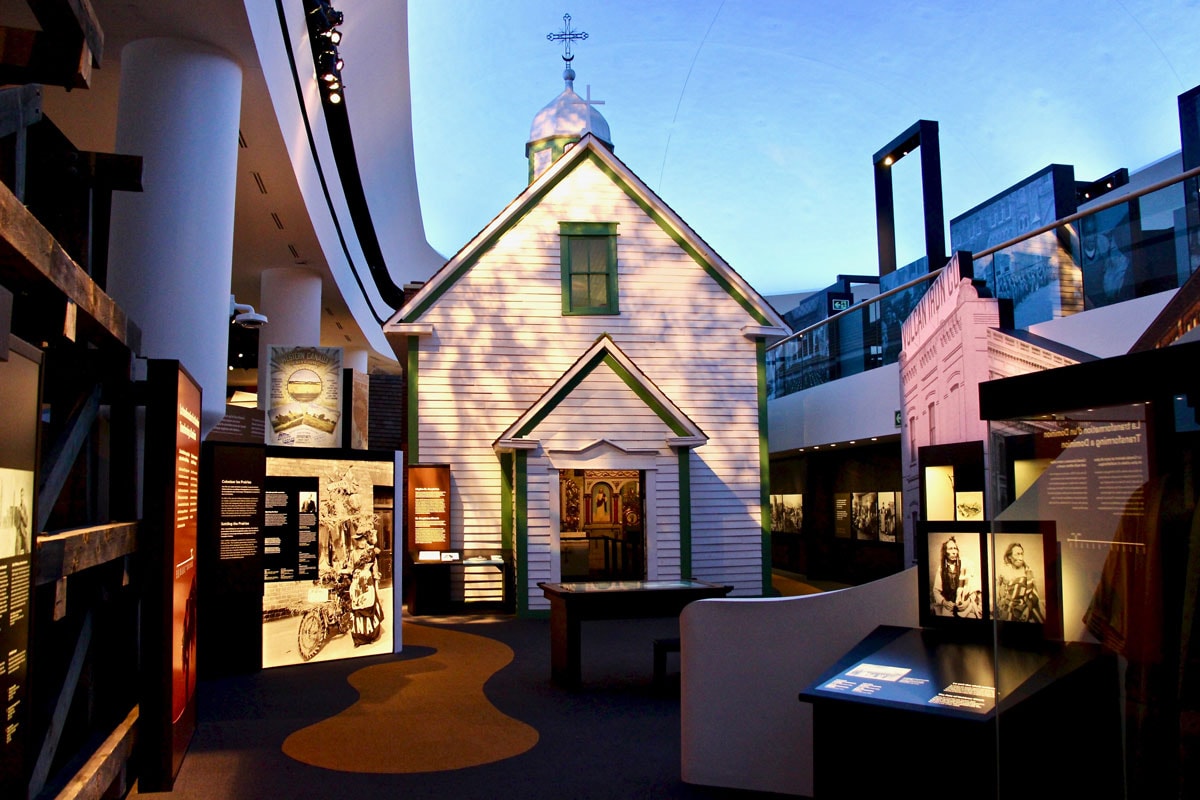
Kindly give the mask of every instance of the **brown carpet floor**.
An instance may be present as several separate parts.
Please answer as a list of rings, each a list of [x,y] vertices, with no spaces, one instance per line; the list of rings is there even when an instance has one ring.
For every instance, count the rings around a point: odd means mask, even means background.
[[[501,615],[405,617],[402,653],[280,667],[232,677],[206,678],[201,665],[197,728],[171,793],[152,795],[163,800],[249,800],[283,798],[326,800],[344,797],[557,800],[775,799],[781,796],[685,784],[680,777],[680,713],[677,659],[669,660],[667,687],[653,684],[652,640],[679,634],[676,619],[585,622],[582,633],[582,688],[569,691],[550,682],[549,621]],[[135,785],[128,797],[140,797]]]
[[[317,767],[359,773],[409,773],[461,769],[513,757],[530,749],[538,742],[538,732],[532,727],[499,711],[484,695],[484,683],[513,660],[513,650],[505,644],[483,636],[407,622],[402,629],[405,647],[431,648],[431,654],[415,659],[377,664],[352,672],[347,679],[359,696],[353,704],[336,715],[296,731],[283,741],[283,752],[295,760]],[[331,743],[356,742],[354,747],[331,747]]]

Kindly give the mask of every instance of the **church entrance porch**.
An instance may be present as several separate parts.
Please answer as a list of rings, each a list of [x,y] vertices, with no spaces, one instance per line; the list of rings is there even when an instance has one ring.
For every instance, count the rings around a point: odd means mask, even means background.
[[[646,579],[646,551],[644,494],[645,471],[630,469],[559,469],[560,528],[559,533],[561,582]]]

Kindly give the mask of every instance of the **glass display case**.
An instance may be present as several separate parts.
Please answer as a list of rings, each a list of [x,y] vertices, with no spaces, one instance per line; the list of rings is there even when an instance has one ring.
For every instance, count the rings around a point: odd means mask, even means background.
[[[1112,694],[1122,722],[1125,791],[1115,797],[1191,797],[1197,789],[1196,737],[1184,722],[1195,714],[1200,663],[1190,649],[1200,570],[1200,531],[1197,404],[1200,388],[1194,377],[1200,343],[1180,345],[981,384],[981,416],[989,422],[988,458],[989,492],[995,503],[987,554],[991,575],[991,616],[997,663],[1027,648],[1032,637],[1094,647],[1117,658],[1120,677]],[[1001,785],[1021,778],[1000,772]],[[1003,743],[1006,733],[1002,718],[997,733]],[[1082,723],[1072,732],[1084,736]]]

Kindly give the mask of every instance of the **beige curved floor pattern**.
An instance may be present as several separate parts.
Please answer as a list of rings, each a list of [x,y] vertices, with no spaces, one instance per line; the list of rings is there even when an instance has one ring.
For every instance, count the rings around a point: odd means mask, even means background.
[[[494,762],[526,752],[536,744],[540,735],[534,728],[500,712],[483,694],[485,680],[512,661],[513,651],[506,645],[485,637],[409,623],[403,623],[403,644],[437,649],[435,653],[425,657],[370,666],[352,673],[347,680],[359,692],[359,700],[339,714],[293,733],[283,742],[283,753],[294,759],[313,766],[348,772],[395,774],[452,770]]]

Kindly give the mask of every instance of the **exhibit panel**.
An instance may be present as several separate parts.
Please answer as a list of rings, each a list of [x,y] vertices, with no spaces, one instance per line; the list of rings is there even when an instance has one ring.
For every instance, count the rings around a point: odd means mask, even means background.
[[[394,455],[357,451],[354,457],[330,457],[317,449],[306,453],[282,448],[268,450],[263,497],[262,556],[262,666],[266,668],[307,662],[393,653],[398,619],[394,599],[393,541]]]
[[[200,441],[201,387],[178,361],[153,359],[148,362],[148,378],[143,515],[139,548],[148,578],[141,612],[142,660],[151,674],[172,676],[168,681],[143,681],[139,702],[139,727],[144,735],[139,737],[140,785],[148,791],[170,791],[196,727],[198,576],[197,559],[201,446]]]
[[[3,702],[6,735],[0,738],[0,797],[24,796],[29,776],[29,760],[33,754],[28,703],[30,627],[33,586],[34,528],[37,519],[35,476],[38,470],[38,442],[42,365],[42,352],[1,331],[4,347],[0,349],[0,406],[6,410],[0,417],[0,690]]]

